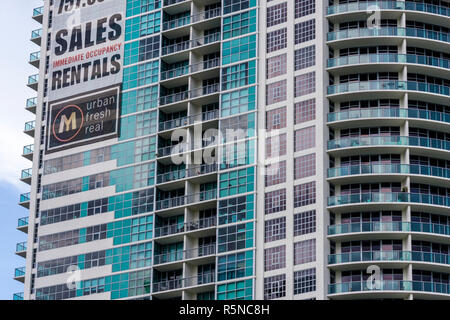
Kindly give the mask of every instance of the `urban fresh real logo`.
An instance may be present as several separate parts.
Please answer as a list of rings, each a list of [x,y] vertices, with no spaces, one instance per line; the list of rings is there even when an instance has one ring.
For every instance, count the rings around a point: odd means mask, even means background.
[[[118,123],[119,87],[108,89],[103,91],[76,97],[57,102],[50,105],[50,115],[47,150],[49,152],[57,151],[65,148],[87,143],[91,143],[95,139],[104,139],[116,136]]]

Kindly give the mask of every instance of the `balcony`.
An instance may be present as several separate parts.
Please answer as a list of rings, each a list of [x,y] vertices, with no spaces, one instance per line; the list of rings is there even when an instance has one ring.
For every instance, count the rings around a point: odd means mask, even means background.
[[[14,274],[14,279],[20,282],[24,283],[25,279],[25,267],[19,267],[21,268],[16,268]]]
[[[35,131],[35,121],[28,121],[30,122],[26,122],[24,128],[24,133],[32,137],[34,137]]]
[[[164,0],[164,2],[163,2],[165,7],[168,6],[174,5],[179,3],[187,1],[188,0]]]
[[[363,204],[365,205],[373,203],[415,203],[446,207],[450,207],[450,197],[428,194],[407,193],[403,192],[383,193],[372,193],[362,193],[337,196],[332,196],[328,198],[328,207],[356,204]]]
[[[25,193],[20,195],[19,205],[27,209],[29,209],[30,203],[30,193]]]
[[[412,281],[398,280],[379,280],[378,285],[368,286],[367,281],[361,282],[352,282],[338,283],[330,284],[328,292],[330,295],[335,294],[349,293],[358,292],[365,292],[400,291],[412,291]]]
[[[419,119],[450,123],[450,114],[441,112],[424,110],[393,107],[385,107],[381,108],[374,108],[352,109],[335,112],[328,114],[328,123],[330,123],[350,120],[365,119],[370,121],[374,118],[382,118]]]
[[[26,104],[26,109],[34,114],[36,113],[37,103],[37,98],[35,97],[33,98],[31,98],[27,99]]]
[[[215,217],[206,218],[188,222],[183,224],[176,224],[160,227],[155,227],[155,238],[157,238],[172,235],[181,233],[194,231],[208,228],[215,227],[217,218]]]
[[[27,247],[27,243],[26,242],[16,243],[16,251],[15,253],[20,256],[25,258],[26,256]]]
[[[29,185],[31,184],[32,174],[32,169],[30,168],[28,169],[26,169],[22,170],[20,180],[23,182],[28,184]]]
[[[31,34],[31,38],[30,40],[34,43],[39,46],[41,46],[42,36],[42,29],[36,29],[38,30],[33,30]]]
[[[43,20],[44,8],[44,6],[43,6],[33,9],[33,13],[32,18],[36,21],[42,24]]]
[[[201,275],[180,279],[170,280],[159,282],[153,283],[153,292],[155,293],[176,290],[195,286],[196,287],[203,285],[212,284],[215,282],[215,273],[207,273]]]
[[[194,194],[183,196],[165,199],[156,201],[156,210],[159,211],[191,204],[208,201],[215,200],[217,197],[217,190],[210,190]]]
[[[29,218],[27,217],[22,217],[24,218],[19,218],[18,221],[17,230],[21,231],[25,233],[28,233]]]
[[[30,64],[35,67],[39,69],[40,63],[40,51],[29,54],[31,55],[30,56],[29,63]]]
[[[154,255],[154,265],[156,265],[172,263],[184,260],[188,260],[201,258],[210,256],[215,255],[216,251],[216,244],[209,245],[203,246],[197,248],[189,249],[182,251],[178,251]]]
[[[213,59],[177,68],[164,71],[161,72],[161,81],[168,80],[190,74],[202,71],[211,69],[220,66],[220,60],[220,58]]]
[[[217,33],[205,36],[191,40],[187,40],[179,43],[168,45],[162,47],[162,56],[172,54],[190,49],[192,49],[203,46],[215,43],[221,40],[221,33],[217,31]]]
[[[328,257],[328,263],[329,265],[349,263],[356,262],[391,261],[411,261],[411,252],[405,251],[359,251],[357,252],[346,253],[336,254],[330,254]]]
[[[198,176],[217,172],[219,166],[215,163],[211,164],[205,164],[193,166],[186,169],[178,170],[165,173],[157,175],[157,184],[160,184],[178,180],[190,177],[194,177]]]
[[[36,74],[28,77],[27,86],[32,89],[36,91],[38,90],[39,75],[37,74]]]
[[[213,111],[209,111],[189,116],[183,117],[162,122],[159,123],[159,131],[166,131],[195,124],[197,122],[203,122],[218,119],[219,115],[218,109]]]
[[[16,301],[23,300],[24,300],[24,293],[22,292],[18,293],[13,294],[13,300],[18,300]]]
[[[196,14],[169,21],[164,22],[163,25],[163,31],[167,31],[170,30],[191,24],[197,23],[203,21],[204,21],[218,17],[221,15],[221,8],[217,8],[205,11]]]
[[[402,232],[407,232],[411,231],[411,222],[391,221],[389,222],[363,222],[347,224],[330,225],[328,228],[328,235],[330,236],[347,234],[352,233],[377,232],[381,233]]]
[[[31,161],[32,161],[34,150],[34,146],[33,144],[31,145],[24,146],[22,156],[27,159]]]
[[[220,90],[220,85],[218,84],[214,84],[198,88],[192,90],[168,95],[160,97],[160,106],[172,104],[186,100],[198,98],[207,95],[218,93]]]

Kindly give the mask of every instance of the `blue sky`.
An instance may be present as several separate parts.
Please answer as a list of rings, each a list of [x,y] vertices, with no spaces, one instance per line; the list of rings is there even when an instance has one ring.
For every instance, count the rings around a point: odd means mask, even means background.
[[[1,46],[0,53],[0,107],[2,111],[0,118],[0,209],[1,220],[0,229],[0,299],[11,299],[13,293],[23,291],[23,284],[12,279],[15,267],[25,266],[25,260],[14,254],[16,242],[26,241],[26,234],[16,230],[18,218],[28,216],[28,212],[17,205],[20,193],[29,191],[29,186],[18,180],[21,169],[30,168],[32,163],[20,157],[23,146],[34,143],[32,139],[23,133],[23,126],[26,121],[34,120],[34,115],[24,109],[26,99],[35,96],[35,92],[25,86],[28,75],[38,73],[37,69],[28,64],[29,54],[39,50],[38,46],[29,41],[32,30],[40,28],[40,24],[31,19],[32,9],[43,5],[43,0],[9,0],[2,2],[0,13]]]

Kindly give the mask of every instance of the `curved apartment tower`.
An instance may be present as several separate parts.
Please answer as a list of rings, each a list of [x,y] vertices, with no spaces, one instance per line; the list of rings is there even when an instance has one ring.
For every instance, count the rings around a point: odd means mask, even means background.
[[[28,235],[27,241],[17,245],[16,254],[25,257],[25,266],[15,270],[15,279],[24,283],[24,292],[13,295],[16,300],[105,299],[183,299],[187,300],[282,299],[450,299],[450,2],[441,1],[399,1],[237,0],[117,0],[78,2],[47,0],[32,15],[43,27],[33,32],[31,40],[41,48],[28,61],[40,71],[28,79],[28,86],[38,94],[27,101],[26,109],[36,115],[36,120],[25,124],[25,131],[35,142],[24,148],[23,156],[34,163],[20,178],[31,187],[30,192],[20,196],[20,205],[29,210],[29,216],[19,219],[18,229]]]

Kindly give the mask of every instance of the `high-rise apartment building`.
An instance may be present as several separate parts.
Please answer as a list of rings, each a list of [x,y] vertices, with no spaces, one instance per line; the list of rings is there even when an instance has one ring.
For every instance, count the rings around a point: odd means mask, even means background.
[[[19,220],[18,229],[28,235],[27,241],[17,245],[16,253],[25,258],[25,266],[15,270],[15,278],[24,283],[24,292],[13,296],[17,299],[182,299],[193,300],[258,299],[450,299],[450,2],[435,0],[400,1],[308,0],[48,0],[32,14],[43,27],[33,32],[31,40],[41,48],[28,61],[40,71],[29,78],[28,86],[38,94],[27,100],[26,109],[37,115],[35,121],[25,124],[25,133],[34,138],[34,143],[24,148],[23,156],[32,161],[32,168],[23,170],[21,180],[30,185],[30,193],[20,196],[20,203],[30,214]]]

